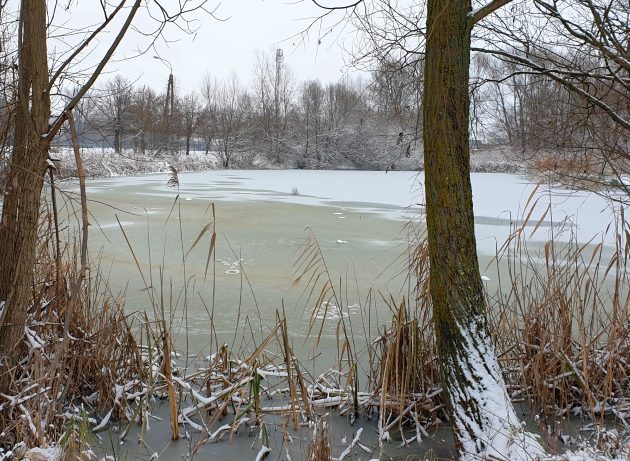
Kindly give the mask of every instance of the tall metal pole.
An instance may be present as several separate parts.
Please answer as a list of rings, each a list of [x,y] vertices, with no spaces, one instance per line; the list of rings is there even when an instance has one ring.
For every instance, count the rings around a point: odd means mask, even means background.
[[[156,56],[152,57],[161,61],[169,67],[169,75],[168,79],[163,118],[165,132],[164,132],[166,139],[166,148],[170,153],[172,150],[172,134],[171,132],[174,107],[174,84],[173,69],[171,63],[166,59]]]
[[[275,141],[272,133],[272,144],[277,156],[277,160],[280,160],[278,146],[277,146],[280,136],[280,95],[282,78],[284,57],[283,54],[283,49],[278,48],[276,52],[276,72],[274,90],[274,127]]]

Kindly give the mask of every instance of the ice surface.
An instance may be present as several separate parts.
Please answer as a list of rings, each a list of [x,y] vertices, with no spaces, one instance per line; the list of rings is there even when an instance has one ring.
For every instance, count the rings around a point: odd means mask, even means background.
[[[214,170],[179,174],[180,188],[176,190],[165,187],[169,176],[160,174],[154,175],[97,180],[91,182],[90,193],[95,195],[105,194],[113,186],[135,186],[138,194],[174,196],[178,193],[187,199],[205,199],[213,201],[265,201],[314,205],[340,206],[345,210],[360,210],[364,212],[377,213],[387,218],[401,220],[422,217],[424,198],[424,173],[411,172],[281,170]],[[511,226],[518,224],[527,215],[526,204],[536,204],[528,223],[532,231],[549,206],[549,211],[532,237],[533,241],[547,241],[552,235],[557,239],[567,239],[574,232],[579,242],[586,242],[595,237],[596,242],[600,241],[614,215],[613,209],[600,197],[594,194],[541,187],[532,195],[536,185],[522,176],[502,173],[473,173],[471,177],[478,244],[483,253],[492,254],[508,235]],[[613,243],[613,237],[610,231],[606,243]],[[345,218],[339,210],[335,215],[340,219]],[[297,188],[300,194],[292,193]]]

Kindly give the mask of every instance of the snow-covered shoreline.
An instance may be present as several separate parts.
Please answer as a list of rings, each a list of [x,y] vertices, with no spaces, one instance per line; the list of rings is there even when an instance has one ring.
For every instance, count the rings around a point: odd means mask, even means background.
[[[144,175],[169,173],[171,165],[179,172],[202,171],[224,169],[219,158],[213,152],[193,151],[189,154],[181,153],[152,155],[148,154],[137,154],[130,150],[125,150],[122,154],[117,154],[110,150],[94,149],[81,149],[81,156],[84,169],[88,178],[97,178]],[[513,158],[509,150],[498,148],[474,150],[471,153],[471,171],[479,173],[524,173],[526,169],[524,165]],[[58,160],[57,167],[57,176],[63,178],[77,177],[78,173],[73,151],[66,147],[51,148],[51,158]],[[286,168],[293,169],[292,165],[275,165],[262,158],[257,158],[250,164],[246,165],[247,169],[279,169]],[[330,165],[321,165],[322,169],[336,168]],[[415,170],[422,170],[422,164]],[[240,165],[233,167],[239,169]]]
[[[129,176],[168,173],[172,165],[178,172],[212,170],[220,168],[216,156],[202,152],[193,152],[188,155],[183,154],[165,155],[138,155],[131,152],[125,152],[118,154],[89,149],[82,149],[81,154],[82,162],[87,178],[95,178]],[[50,157],[54,159],[58,177],[65,178],[79,177],[73,150],[67,148],[51,149]]]

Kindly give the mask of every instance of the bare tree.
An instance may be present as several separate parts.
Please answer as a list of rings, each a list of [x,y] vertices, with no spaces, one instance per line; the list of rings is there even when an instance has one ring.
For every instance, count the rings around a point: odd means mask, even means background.
[[[199,123],[200,111],[198,101],[198,97],[194,92],[186,95],[180,104],[182,113],[181,119],[183,124],[183,129],[186,142],[186,155],[190,155],[190,148],[191,140],[196,132]]]
[[[277,50],[276,62],[272,62],[266,53],[257,53],[255,67],[254,92],[258,118],[258,132],[261,140],[267,144],[269,158],[276,162],[280,162],[282,155],[282,146],[286,132],[288,121],[287,117],[293,97],[293,80],[291,72],[285,65],[281,54],[282,50]]]
[[[216,127],[216,136],[221,145],[218,154],[224,168],[229,168],[233,163],[237,152],[236,149],[244,139],[247,127],[245,123],[247,115],[251,110],[251,100],[249,94],[241,87],[240,83],[234,74],[231,79],[217,88],[217,93],[216,98],[217,104],[215,129]]]
[[[154,148],[156,146],[161,126],[160,124],[161,118],[160,106],[158,100],[158,96],[154,90],[148,86],[144,86],[135,90],[132,97],[131,112],[131,125],[134,133],[135,143],[134,142],[136,153],[145,154],[148,147]]]
[[[115,153],[122,154],[124,135],[130,133],[133,98],[134,91],[132,82],[118,74],[105,84],[102,95],[97,98],[98,116],[100,120],[100,129],[104,132],[110,133],[113,138],[112,145]]]
[[[474,52],[492,55],[503,66],[489,78],[501,85],[503,81],[512,82],[519,75],[527,75],[527,87],[523,91],[540,99],[529,108],[519,102],[512,107],[517,113],[522,114],[523,126],[530,123],[529,138],[535,131],[540,147],[548,148],[546,155],[553,149],[555,157],[546,165],[560,173],[556,178],[573,184],[577,181],[582,185],[590,183],[600,192],[606,192],[612,184],[608,178],[613,178],[627,197],[630,192],[623,178],[629,166],[629,149],[627,141],[630,135],[630,64],[628,59],[630,7],[625,1],[578,0],[569,6],[557,0],[535,0],[535,2],[514,4],[511,11],[484,22],[478,46],[473,47]],[[608,196],[619,199],[616,192]],[[509,21],[512,27],[502,27]]]
[[[322,133],[322,123],[325,92],[320,82],[316,80],[306,82],[303,86],[300,100],[304,119],[305,137],[305,144],[304,157],[307,159],[312,157],[321,163],[320,137]]]
[[[18,364],[30,301],[41,199],[50,144],[79,102],[92,86],[128,31],[142,5],[141,0],[130,2],[122,0],[112,5],[103,3],[101,23],[87,33],[86,38],[67,54],[62,62],[49,72],[47,45],[47,3],[43,0],[22,0],[20,4],[18,34],[18,79],[15,129],[13,147],[0,223],[0,302],[3,306],[0,322],[0,360],[3,370],[0,376],[0,392],[6,392],[10,371]],[[76,93],[63,102],[61,111],[51,119],[51,93],[69,67],[84,55],[102,34],[114,31],[113,40],[94,69]],[[169,9],[154,0],[147,3],[147,8],[154,7],[153,17],[160,17],[154,30],[149,32],[154,37],[159,36],[168,23],[179,22],[184,12],[190,12],[205,2],[180,1],[177,10]],[[184,23],[179,26],[185,28],[191,25]]]
[[[218,110],[217,91],[218,83],[211,79],[210,75],[206,75],[203,80],[201,86],[201,94],[203,102],[203,108],[200,115],[199,125],[205,140],[205,149],[207,155],[214,144],[214,139],[216,135],[217,112]]]

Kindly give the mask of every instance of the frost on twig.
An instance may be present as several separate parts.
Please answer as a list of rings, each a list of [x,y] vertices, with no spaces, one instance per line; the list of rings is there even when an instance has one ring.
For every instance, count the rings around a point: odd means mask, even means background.
[[[261,461],[266,458],[271,451],[272,450],[268,447],[264,445],[263,445],[259,451],[255,459],[255,461]]]
[[[361,435],[363,431],[363,428],[359,428],[355,436],[348,447],[342,452],[338,458],[333,458],[332,457],[333,461],[343,461],[351,452],[354,447],[359,441]]]

